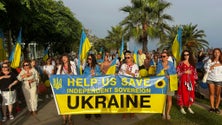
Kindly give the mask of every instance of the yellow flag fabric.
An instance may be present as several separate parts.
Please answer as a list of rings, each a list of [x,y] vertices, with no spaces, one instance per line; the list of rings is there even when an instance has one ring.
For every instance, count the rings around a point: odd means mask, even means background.
[[[85,59],[86,61],[87,55],[88,53],[91,48],[91,45],[89,40],[86,35],[84,31],[82,31],[80,43],[79,52],[79,58],[78,56],[79,59],[77,67],[78,67],[78,74],[82,74],[82,66],[81,65],[84,61]]]
[[[153,65],[149,67],[148,71],[148,75],[155,75],[156,71],[156,66]]]
[[[91,49],[91,45],[89,40],[86,35],[84,31],[82,33],[81,40],[80,45],[81,43],[80,48],[81,46],[80,51],[80,60],[81,62],[86,59],[88,51]]]
[[[45,63],[48,58],[48,54],[46,55],[44,55],[43,60]]]
[[[137,49],[134,49],[133,57],[134,59],[134,63],[137,64],[138,64],[138,58]]]
[[[48,47],[44,52],[43,60],[45,63],[48,58],[49,58],[48,53]]]
[[[169,75],[170,79],[169,77],[170,91],[176,91],[178,88],[178,78],[177,74],[173,74]],[[162,69],[158,75],[157,73],[157,76],[161,76],[165,75],[164,69],[163,71]]]
[[[14,57],[11,63],[11,67],[14,68],[16,68],[20,66],[21,52],[21,47],[20,43],[17,42],[16,45],[14,53]]]
[[[9,59],[11,62],[11,66],[12,68],[16,68],[20,66],[21,54],[21,45],[22,37],[21,39],[22,35],[21,36],[22,32],[22,29],[20,29],[16,44],[16,45],[11,54]]]
[[[178,90],[178,78],[177,74],[172,74],[174,75],[170,75],[170,91],[174,91]]]
[[[176,36],[173,42],[172,49],[172,54],[176,60],[177,64],[180,60],[180,58],[182,50],[182,29],[180,28],[178,28],[178,31]]]
[[[162,69],[158,75],[157,73],[157,76],[161,76],[165,75],[164,69],[163,71]]]
[[[106,75],[114,75],[116,72],[116,67],[117,55],[116,56],[116,57],[112,62],[109,68],[106,73]]]

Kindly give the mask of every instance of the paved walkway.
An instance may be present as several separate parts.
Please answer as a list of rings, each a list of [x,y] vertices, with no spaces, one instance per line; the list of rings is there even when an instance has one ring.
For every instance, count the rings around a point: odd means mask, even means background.
[[[8,121],[2,125],[62,125],[62,120],[61,116],[58,115],[57,112],[54,100],[52,99],[51,99],[40,105],[38,115],[36,116],[27,115],[28,113],[27,109],[25,109],[16,116],[14,120]],[[102,119],[98,120],[96,120],[93,116],[91,120],[85,120],[84,115],[73,115],[73,121],[74,125],[131,125],[152,115],[153,114],[136,114],[134,119],[130,119],[122,120],[121,118],[121,114],[103,114],[102,117]],[[208,109],[209,108],[207,105],[195,103],[194,105],[198,106],[202,108]],[[201,90],[201,94],[203,94],[206,98],[207,92],[207,90]]]
[[[57,112],[54,100],[52,98],[45,106],[40,109],[37,116],[26,115],[28,114],[27,109],[23,111],[17,116],[16,116],[14,120],[8,121],[7,121],[6,125],[62,125],[62,120],[61,116],[58,115]],[[96,120],[93,116],[91,120],[85,120],[84,115],[73,115],[73,121],[74,125],[130,125],[148,117],[153,114],[136,114],[134,119],[130,119],[122,120],[121,118],[121,114],[103,114],[101,119],[100,120]]]

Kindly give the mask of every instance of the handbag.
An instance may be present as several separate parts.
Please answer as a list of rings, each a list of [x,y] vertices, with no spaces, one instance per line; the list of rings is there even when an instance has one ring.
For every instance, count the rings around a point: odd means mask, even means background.
[[[41,82],[38,86],[37,93],[39,94],[43,94],[47,92],[47,87],[42,83]]]
[[[203,77],[202,82],[205,83],[207,82],[207,80],[209,72],[206,72]]]

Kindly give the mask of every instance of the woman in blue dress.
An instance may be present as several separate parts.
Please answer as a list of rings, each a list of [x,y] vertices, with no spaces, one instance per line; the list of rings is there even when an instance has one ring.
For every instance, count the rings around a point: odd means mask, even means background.
[[[100,67],[97,63],[95,55],[91,54],[89,54],[87,60],[87,64],[84,69],[83,75],[88,76],[94,76],[101,75],[101,72]],[[86,114],[85,117],[88,121],[89,120],[91,119],[91,114]],[[100,119],[101,117],[101,115],[99,114],[95,114],[96,119]]]
[[[174,92],[178,87],[177,82],[178,84],[177,75],[176,69],[173,63],[169,61],[168,62],[168,57],[169,57],[168,53],[164,52],[162,52],[161,55],[161,59],[158,63],[157,65],[156,74],[157,76],[161,76],[165,75],[169,82],[168,87],[167,94],[166,92],[167,98],[166,107],[163,112],[163,118],[169,120],[170,120],[171,116],[170,118],[170,112],[172,105],[172,95],[173,97],[175,93]]]

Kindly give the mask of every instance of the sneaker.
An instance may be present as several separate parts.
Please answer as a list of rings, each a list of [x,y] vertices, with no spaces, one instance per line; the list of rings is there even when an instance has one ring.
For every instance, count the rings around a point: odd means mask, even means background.
[[[12,116],[11,114],[9,117],[10,120],[13,120],[14,118],[13,114]]]
[[[190,108],[188,108],[188,111],[192,114],[194,114],[193,110]]]
[[[43,100],[44,99],[38,98],[38,102],[42,102]]]
[[[209,111],[210,112],[215,112],[215,109],[214,108],[210,108]]]
[[[180,111],[182,114],[186,114],[185,110],[183,109],[185,108],[181,108]]]
[[[7,117],[3,117],[2,119],[2,123],[3,122],[7,121]]]
[[[220,110],[217,108],[215,108],[215,113],[220,114]]]

